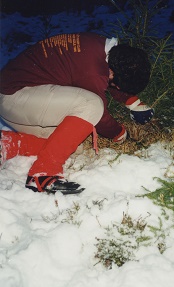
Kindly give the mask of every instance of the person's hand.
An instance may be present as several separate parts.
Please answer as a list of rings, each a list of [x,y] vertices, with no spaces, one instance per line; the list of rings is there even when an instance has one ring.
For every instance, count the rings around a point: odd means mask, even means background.
[[[129,110],[130,108],[130,115],[131,119],[138,123],[142,124],[143,125],[150,121],[154,114],[154,110],[146,105],[142,102],[138,98],[137,96],[132,96],[134,97],[129,98],[126,103],[126,106]]]
[[[116,143],[121,144],[125,141],[127,136],[127,132],[122,124],[122,130],[118,135],[113,138],[113,141]]]
[[[132,110],[130,111],[130,115],[131,119],[138,123],[142,124],[143,125],[149,122],[153,116],[154,114],[154,110],[147,106],[142,103],[139,104],[139,105]]]

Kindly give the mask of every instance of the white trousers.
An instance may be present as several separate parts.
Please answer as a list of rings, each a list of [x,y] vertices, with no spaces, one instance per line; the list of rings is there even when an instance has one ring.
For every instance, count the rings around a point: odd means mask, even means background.
[[[42,86],[26,87],[18,91],[12,95],[4,95],[0,94],[0,116],[5,122],[17,131],[35,135],[39,137],[47,138],[62,121],[67,116],[76,116],[89,122],[95,126],[100,120],[104,112],[103,102],[99,96],[89,91],[76,87],[53,85],[40,85]]]

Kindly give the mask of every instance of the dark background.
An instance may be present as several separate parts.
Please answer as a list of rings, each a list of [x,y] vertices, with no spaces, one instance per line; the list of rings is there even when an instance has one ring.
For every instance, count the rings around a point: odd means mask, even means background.
[[[67,11],[67,13],[73,12],[74,13],[80,13],[81,10],[85,10],[88,13],[92,13],[92,12],[96,6],[107,5],[112,11],[117,9],[114,2],[122,9],[128,8],[128,0],[73,0],[0,0],[0,8],[1,12],[8,14],[12,14],[18,11],[21,15],[26,17],[39,15],[50,14],[55,14],[63,11]],[[170,0],[150,0],[150,2],[158,3],[159,1],[158,8],[164,7],[169,4]],[[140,1],[143,3],[147,1],[143,0]],[[138,3],[140,0],[137,0]]]
[[[173,35],[174,11],[174,0],[0,0],[0,8],[1,12],[0,17],[0,39],[1,43],[0,58],[0,68],[11,58],[14,57],[28,45],[45,38],[52,36],[56,34],[78,32],[95,32],[110,37],[117,35],[116,29],[120,29],[118,22],[118,18],[123,26],[126,27],[127,19],[127,14],[130,19],[133,14],[133,7],[130,3],[141,5],[141,9],[149,1],[149,7],[155,7],[156,15],[153,15],[151,22],[152,27],[155,27],[156,33],[162,37],[172,33]],[[118,13],[121,8],[125,12]],[[135,22],[136,18],[132,18],[133,22]]]
[[[106,5],[111,8],[109,9],[114,10],[115,12],[116,8],[113,4],[114,1],[110,0],[1,0],[0,5],[1,12],[8,14],[14,14],[12,13],[17,12],[21,13],[21,15],[26,17],[39,15],[50,14],[55,14],[63,11],[67,11],[67,13],[73,12],[74,13],[80,13],[81,10],[84,10],[88,13],[92,13],[92,12],[96,6]],[[126,0],[115,0],[116,4],[117,4],[123,9],[128,1]],[[168,2],[167,0],[165,1],[162,2]]]
[[[86,0],[88,1],[82,0],[84,1],[78,0],[26,0],[1,0],[1,11],[7,13],[7,14],[11,14],[15,12],[19,12],[24,16],[35,16],[39,14],[55,14],[63,11],[67,11],[67,13],[71,12],[79,12],[84,9],[89,11],[93,9],[96,5],[108,4],[111,5],[110,1],[104,0]]]

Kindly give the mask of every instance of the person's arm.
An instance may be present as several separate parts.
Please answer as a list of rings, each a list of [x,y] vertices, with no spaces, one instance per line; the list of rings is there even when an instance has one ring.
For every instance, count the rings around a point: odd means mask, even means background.
[[[154,114],[154,110],[149,107],[142,102],[138,97],[138,96],[125,93],[118,90],[117,89],[109,88],[109,91],[114,99],[119,102],[122,103],[124,103],[126,107],[130,110],[130,115],[131,119],[138,123],[143,125],[150,121]]]
[[[127,132],[126,131],[123,125],[122,125],[115,120],[109,113],[107,109],[107,105],[105,103],[104,106],[104,112],[102,117],[98,124],[96,126],[97,133],[104,137],[111,139],[115,142],[119,142],[119,143],[126,139]]]
[[[109,112],[107,108],[108,103],[105,92],[106,88],[108,84],[108,77],[104,76],[100,76],[98,77],[90,75],[90,77],[79,77],[78,83],[76,80],[76,85],[80,86],[85,89],[93,92],[99,96],[102,100],[104,105],[104,112],[102,117],[98,124],[96,126],[97,133],[102,136],[106,138],[112,139],[115,142],[122,142],[122,140],[126,138],[126,133],[127,135],[125,128],[112,117]]]

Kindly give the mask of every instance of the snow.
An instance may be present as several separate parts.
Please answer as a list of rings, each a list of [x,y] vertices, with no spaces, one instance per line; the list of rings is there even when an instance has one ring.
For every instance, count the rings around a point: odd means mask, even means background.
[[[168,180],[174,178],[173,152],[167,144],[157,143],[145,150],[137,152],[133,155],[124,154],[118,155],[114,150],[106,148],[100,150],[96,156],[92,148],[76,156],[71,156],[64,165],[64,173],[66,178],[77,182],[86,188],[81,194],[64,196],[60,193],[47,195],[46,193],[35,193],[25,188],[25,182],[28,171],[36,157],[26,157],[18,156],[5,162],[0,172],[0,286],[7,287],[101,287],[172,287],[174,275],[174,216],[173,212],[156,205],[148,197],[138,197],[161,186],[156,178]],[[128,214],[135,222],[141,219],[145,221],[147,225],[156,228],[156,235],[147,227],[143,234],[151,237],[148,245],[141,245],[134,252],[135,259],[127,262],[120,267],[113,263],[111,269],[104,267],[95,256],[97,249],[97,239],[115,238],[120,240],[124,238],[114,226],[121,226],[124,214]],[[41,24],[35,17],[28,19],[17,14],[2,18],[2,39],[11,31],[24,29],[29,33],[33,33],[36,26]],[[72,23],[72,15],[65,17],[64,12],[59,15],[62,32],[70,32],[73,26],[73,32],[86,30],[89,16],[83,14],[74,18]],[[12,52],[8,51],[4,43],[1,52],[3,55],[1,65],[24,49],[27,43],[18,45]],[[108,19],[102,6],[99,11],[93,16],[93,20],[99,21],[101,17],[107,27]],[[165,243],[166,247],[162,255],[157,247],[158,243]],[[39,28],[33,36],[33,41],[37,41],[41,37]],[[135,244],[135,237],[124,237],[130,240],[131,244]],[[112,14],[108,20],[112,23]],[[1,127],[7,129],[1,122]],[[27,24],[20,24],[20,20]]]
[[[37,287],[57,286],[62,287],[112,286],[167,287],[173,286],[174,266],[174,229],[170,228],[173,223],[173,215],[171,211],[165,210],[170,217],[167,221],[162,218],[167,248],[162,255],[155,244],[148,246],[140,246],[136,253],[136,260],[127,262],[121,267],[113,264],[112,269],[108,270],[95,258],[97,238],[106,238],[106,228],[116,222],[120,224],[124,213],[128,214],[134,219],[141,217],[150,225],[158,227],[159,223],[159,217],[162,217],[162,209],[146,197],[135,197],[147,193],[143,186],[153,192],[160,185],[154,177],[165,178],[165,173],[172,164],[173,154],[162,143],[152,144],[145,152],[146,156],[139,157],[135,155],[129,155],[123,154],[118,157],[115,151],[111,149],[101,149],[99,155],[95,155],[92,149],[85,151],[76,157],[70,157],[64,167],[64,172],[67,179],[76,181],[86,188],[81,194],[64,196],[60,193],[55,194],[35,193],[25,188],[25,181],[27,173],[35,157],[23,157],[19,156],[6,161],[0,173],[0,216],[1,220],[0,251],[0,286],[26,287],[30,286]],[[158,239],[154,238],[154,242]]]

